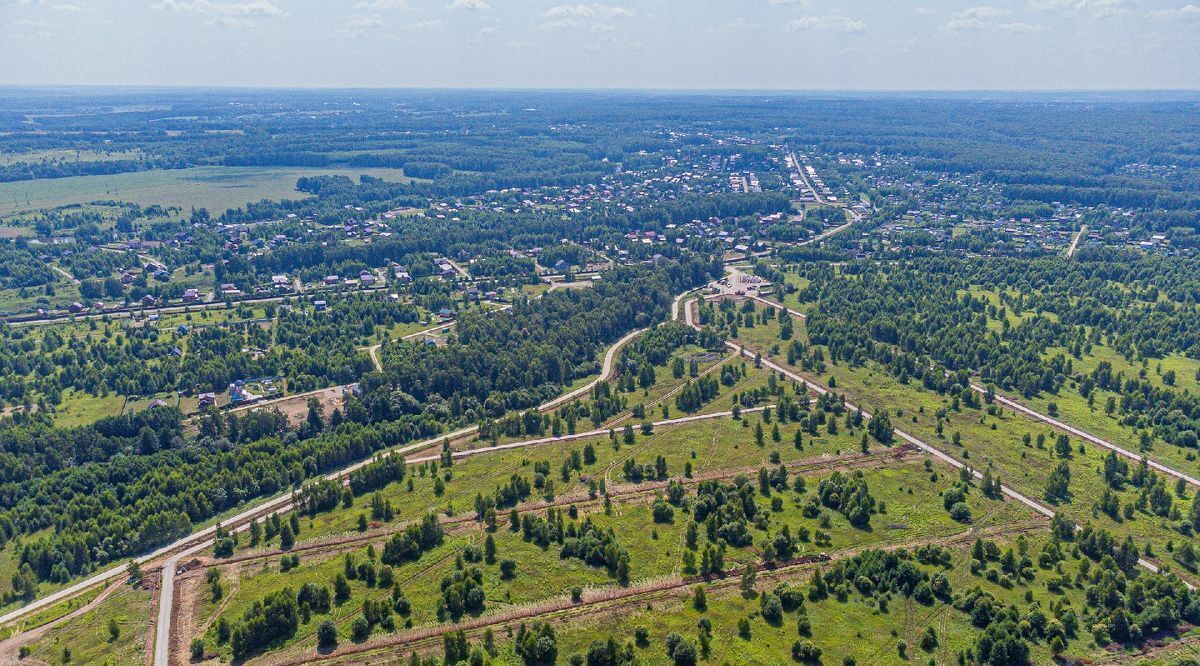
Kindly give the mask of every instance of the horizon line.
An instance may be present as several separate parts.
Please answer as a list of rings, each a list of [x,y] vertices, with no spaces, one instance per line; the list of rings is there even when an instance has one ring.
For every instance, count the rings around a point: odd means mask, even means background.
[[[559,87],[555,86],[413,86],[367,85],[351,86],[293,85],[148,84],[132,83],[64,84],[52,83],[40,84],[0,82],[0,90],[78,90],[82,91],[127,90],[161,91],[180,90],[306,92],[528,92],[549,93],[647,93],[768,95],[775,94],[841,94],[858,95],[881,94],[1155,94],[1200,94],[1200,88],[1171,87],[1118,88],[894,88],[707,88],[636,86]]]

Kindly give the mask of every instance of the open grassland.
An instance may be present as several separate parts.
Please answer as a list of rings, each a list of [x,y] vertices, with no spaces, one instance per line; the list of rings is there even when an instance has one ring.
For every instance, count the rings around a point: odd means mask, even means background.
[[[514,474],[529,478],[536,462],[548,462],[547,484],[516,508],[540,516],[548,506],[578,508],[576,521],[591,520],[602,529],[611,528],[630,557],[631,583],[683,576],[687,510],[677,510],[672,521],[655,521],[650,502],[663,491],[662,483],[630,483],[621,472],[627,459],[645,464],[662,455],[671,478],[683,480],[692,496],[700,479],[731,480],[740,473],[753,484],[757,469],[783,464],[807,481],[803,493],[793,487],[755,496],[759,514],[767,517],[767,529],[754,528],[754,545],[730,548],[726,555],[726,568],[761,564],[759,542],[784,529],[801,536],[796,555],[855,550],[872,546],[897,546],[915,539],[950,538],[963,532],[1030,523],[1030,511],[1015,502],[994,502],[975,492],[966,497],[974,519],[968,525],[951,519],[940,498],[956,477],[910,453],[873,445],[871,457],[860,454],[862,430],[846,428],[835,434],[804,435],[799,449],[793,442],[797,426],[756,412],[738,420],[727,417],[656,429],[650,435],[636,433],[632,444],[605,436],[580,441],[547,443],[462,458],[434,475],[427,465],[410,466],[408,478],[377,491],[380,500],[391,503],[396,512],[392,522],[371,521],[359,537],[360,516],[369,516],[374,492],[354,498],[350,506],[304,518],[296,551],[301,565],[288,571],[281,570],[279,550],[238,550],[232,562],[215,561],[224,591],[223,598],[195,602],[197,631],[223,659],[231,658],[230,649],[218,640],[215,621],[219,616],[233,624],[256,602],[272,591],[314,583],[328,586],[345,567],[347,553],[356,564],[377,558],[390,534],[428,513],[437,513],[448,531],[445,542],[414,561],[395,565],[392,575],[412,602],[411,614],[398,619],[398,625],[431,626],[441,623],[435,610],[442,578],[456,570],[456,559],[467,544],[481,545],[488,533],[469,507],[477,494],[490,495]],[[482,564],[487,615],[562,598],[573,586],[589,590],[621,589],[611,572],[560,556],[556,543],[542,548],[509,529],[506,509],[494,537],[497,561],[509,559],[519,564],[515,579],[501,577],[496,562]],[[843,514],[826,509],[810,516],[803,510],[819,484],[834,469],[860,468],[879,509],[868,529],[853,526]],[[351,596],[328,613],[348,643],[348,624],[358,615],[364,601],[390,599],[392,592],[351,578]],[[313,654],[316,625],[326,617],[316,616],[281,646],[285,655]],[[561,463],[590,444],[596,459],[561,478]],[[610,508],[587,485],[601,480],[613,500]],[[198,596],[211,595],[210,584],[195,582]],[[197,580],[208,572],[204,567],[187,574]],[[757,443],[756,426],[765,426],[762,444]],[[825,532],[824,542],[810,540],[809,535]]]
[[[759,574],[755,593],[743,594],[735,579],[711,583],[707,586],[707,609],[698,611],[691,597],[692,589],[649,597],[638,605],[628,604],[614,611],[601,610],[568,624],[555,623],[561,655],[584,654],[592,642],[613,637],[623,645],[640,629],[648,633],[648,641],[634,647],[640,664],[665,666],[672,663],[663,647],[667,634],[675,632],[698,644],[698,625],[705,619],[712,624],[711,654],[706,663],[731,664],[777,664],[790,653],[793,642],[803,637],[823,649],[821,664],[839,664],[849,657],[859,664],[954,664],[960,652],[972,646],[979,632],[967,614],[940,600],[926,605],[906,597],[892,597],[886,605],[880,603],[880,595],[854,592],[841,599],[832,596],[820,601],[807,600],[803,607],[811,625],[811,633],[801,634],[796,630],[801,611],[786,612],[780,622],[770,622],[762,616],[759,596],[781,583],[806,589],[813,568]],[[1057,575],[1054,570],[1034,568],[1034,578],[1007,587],[970,572],[970,543],[952,546],[953,560],[949,568],[921,565],[928,574],[944,573],[956,593],[977,586],[1005,603],[1046,609],[1051,601],[1066,600],[1077,610],[1084,605],[1083,590],[1071,586],[1053,594],[1046,587],[1047,580]],[[1021,549],[1036,554],[1047,541],[1043,532],[1032,532],[1020,537],[1003,536],[995,540],[1001,549]],[[1080,659],[1093,659],[1110,654],[1084,636],[1070,644],[1064,656]],[[1033,644],[1032,663],[1051,663],[1052,653],[1044,642]],[[938,639],[936,647],[921,648],[921,637],[932,626]],[[512,653],[507,645],[500,663],[520,663]],[[1079,568],[1080,560],[1068,560],[1063,567],[1069,575]],[[740,634],[737,623],[744,618],[749,622],[749,634]],[[905,658],[900,656],[898,645],[902,640],[907,646]],[[1033,601],[1024,600],[1028,591]]]
[[[1121,398],[1118,394],[1098,388],[1094,389],[1094,403],[1090,406],[1077,390],[1065,385],[1057,394],[1044,393],[1029,398],[1019,397],[1022,403],[1044,414],[1053,411],[1057,413],[1057,419],[1126,449],[1194,477],[1200,475],[1200,465],[1196,450],[1173,445],[1154,437],[1151,429],[1141,429],[1121,423],[1120,414],[1115,411],[1111,416],[1105,412],[1105,403],[1110,396],[1119,404]],[[1141,432],[1151,434],[1150,450],[1141,450]]]
[[[1200,390],[1200,382],[1197,378],[1197,373],[1200,369],[1200,360],[1193,359],[1177,354],[1171,354],[1161,359],[1146,359],[1142,362],[1136,363],[1129,360],[1110,347],[1103,345],[1093,345],[1090,350],[1077,359],[1072,359],[1075,373],[1090,374],[1103,362],[1108,362],[1112,367],[1114,373],[1121,373],[1127,378],[1142,378],[1159,388],[1196,391]],[[1050,358],[1060,353],[1067,354],[1067,350],[1060,347],[1052,347],[1046,350],[1046,357]],[[1164,380],[1164,374],[1174,370],[1175,376],[1175,385],[1168,385]]]
[[[1060,458],[1052,451],[1057,432],[1049,426],[997,407],[974,409],[939,394],[914,382],[902,383],[872,364],[855,367],[843,364],[828,364],[824,369],[814,369],[810,376],[847,394],[849,399],[871,412],[888,411],[893,425],[980,470],[991,467],[1004,483],[1030,497],[1043,501],[1050,476],[1059,463],[1066,463],[1070,471],[1070,498],[1053,507],[1079,524],[1090,522],[1123,538],[1131,535],[1141,549],[1149,548],[1149,559],[1169,562],[1169,551],[1185,537],[1176,529],[1177,521],[1138,509],[1130,519],[1115,520],[1096,509],[1096,502],[1107,488],[1103,478],[1103,458],[1107,451],[1076,438],[1072,440],[1070,457]],[[1114,492],[1122,507],[1137,503],[1138,489],[1129,484]],[[1184,512],[1191,495],[1173,500]],[[775,330],[779,324],[773,322],[750,330]],[[777,363],[786,364],[786,358],[772,357]],[[1040,446],[1036,444],[1039,434],[1044,440]],[[802,322],[796,321],[797,330],[803,327]]]
[[[46,149],[20,153],[0,152],[0,166],[7,166],[20,163],[29,164],[48,162],[72,163],[79,162],[99,162],[140,159],[143,155],[142,150],[130,150],[109,152],[89,150]]]
[[[196,167],[187,169],[152,171],[0,183],[0,218],[31,210],[102,200],[116,200],[148,205],[176,206],[184,209],[204,207],[215,214],[264,199],[299,199],[309,196],[294,189],[298,178],[322,175],[340,175],[355,178],[362,174],[398,182],[408,182],[402,170],[373,168],[227,167]]]
[[[31,657],[52,664],[99,664],[115,666],[135,666],[144,663],[149,619],[153,614],[150,592],[123,584],[117,591],[96,607],[78,617],[53,627],[31,646]],[[114,638],[112,629],[115,625],[116,631]]]
[[[773,493],[787,498],[777,510],[767,497],[758,497],[759,510],[769,517],[771,535],[786,527],[794,534],[827,531],[831,541],[820,546],[803,541],[797,554],[844,551],[879,545],[896,546],[915,539],[949,538],[967,531],[1027,521],[1030,512],[1012,503],[992,502],[975,493],[968,500],[977,518],[971,526],[953,521],[941,505],[940,494],[951,484],[948,475],[931,474],[921,462],[912,459],[889,468],[867,469],[864,476],[872,494],[885,508],[873,518],[870,529],[855,528],[836,511],[808,519],[800,510],[825,474],[806,476],[808,491],[802,495],[791,490]],[[485,616],[564,597],[573,586],[588,590],[621,589],[609,571],[560,556],[556,543],[544,549],[509,530],[506,523],[493,533],[498,561],[508,559],[517,562],[517,576],[508,580],[500,575],[496,563],[482,563],[486,601]],[[207,642],[218,645],[213,616],[218,613],[232,623],[266,594],[289,587],[294,591],[307,582],[327,586],[344,570],[347,553],[355,565],[367,562],[380,550],[380,540],[372,539],[373,551],[360,542],[349,548],[301,552],[301,566],[285,572],[280,569],[278,555],[217,566],[229,596],[218,603],[203,603],[199,625],[207,628]],[[598,502],[581,503],[578,520],[590,519],[602,529],[612,529],[630,556],[631,583],[683,576],[685,512],[666,523],[654,521],[647,497],[623,496],[608,511]],[[412,603],[411,613],[398,622],[417,627],[440,624],[435,610],[442,578],[456,570],[456,558],[467,543],[481,544],[488,533],[472,521],[451,525],[445,543],[414,561],[395,566],[392,574]],[[361,580],[351,580],[351,596],[328,613],[343,633],[366,600],[391,599],[391,589],[374,587]],[[315,627],[324,616],[316,616],[281,647],[289,654],[311,654],[315,646]],[[726,567],[735,570],[746,564],[761,564],[758,546],[731,547],[726,556]],[[466,481],[471,473],[456,465],[456,482]],[[210,585],[199,585],[199,594],[211,595]],[[755,530],[756,542],[768,532]],[[227,647],[217,650],[228,660]],[[313,533],[303,530],[305,539]]]

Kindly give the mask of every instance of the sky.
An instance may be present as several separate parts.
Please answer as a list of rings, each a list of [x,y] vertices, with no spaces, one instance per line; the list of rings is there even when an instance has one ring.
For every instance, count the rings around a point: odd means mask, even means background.
[[[839,90],[995,90],[1200,89],[1200,0],[1009,0],[979,3],[944,0],[623,0],[575,3],[558,0],[0,0],[0,85],[110,85],[296,87]]]

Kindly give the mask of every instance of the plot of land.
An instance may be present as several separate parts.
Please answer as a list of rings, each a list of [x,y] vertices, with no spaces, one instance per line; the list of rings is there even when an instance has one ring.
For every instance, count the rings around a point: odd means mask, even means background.
[[[178,206],[185,209],[205,207],[215,215],[227,209],[266,199],[297,199],[309,196],[294,189],[298,178],[322,175],[341,175],[353,178],[366,175],[399,182],[408,180],[400,169],[361,168],[332,169],[284,167],[200,167],[178,170],[150,171],[110,175],[87,176],[0,183],[0,217],[36,209],[101,200],[120,200],[146,205]]]

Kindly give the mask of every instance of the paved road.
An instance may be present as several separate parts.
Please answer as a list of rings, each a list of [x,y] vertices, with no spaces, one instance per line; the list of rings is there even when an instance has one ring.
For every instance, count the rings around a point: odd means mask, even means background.
[[[178,563],[182,555],[174,555],[163,565],[160,587],[160,598],[157,616],[154,661],[155,666],[165,666],[169,665],[170,639],[170,634],[175,586],[174,581]]]
[[[92,313],[50,315],[29,319],[12,318],[6,321],[10,326],[27,326],[51,324],[102,318],[127,318],[134,314],[173,314],[187,311],[194,312],[207,309],[227,309],[225,299],[206,302],[184,303],[145,308],[141,307],[124,308]],[[231,301],[233,308],[243,305],[253,305],[283,301],[288,298],[297,299],[301,294],[287,294],[236,299]],[[386,291],[386,286],[358,288],[356,293],[377,293]],[[315,289],[309,294],[318,295],[324,291],[336,291],[338,287]]]
[[[941,461],[957,469],[967,468],[966,464],[919,439],[897,428],[893,428],[895,435]],[[785,376],[797,381],[805,382],[811,389],[820,394],[828,393],[827,388],[809,378],[804,377],[766,358],[761,358],[763,366],[779,372]],[[1052,517],[1056,514],[1052,509],[1033,499],[1007,486],[1002,486],[1003,494],[1025,505],[1036,512],[1047,517]],[[741,355],[753,358],[754,354],[749,350],[731,341],[726,341],[726,346]],[[692,302],[688,302],[684,309],[685,323],[698,328],[692,318]],[[1139,557],[1138,564],[1154,573],[1159,571],[1158,565]],[[845,408],[852,410],[861,410],[848,399]],[[982,478],[982,472],[973,469],[974,478]],[[864,419],[870,419],[872,414],[862,409]],[[1185,580],[1184,584],[1190,589],[1195,589],[1193,585]]]
[[[156,630],[154,666],[165,666],[169,665],[171,628],[173,617],[174,578],[181,560],[203,550],[212,544],[211,540],[195,545],[173,556],[164,564]],[[604,436],[610,431],[607,427],[584,432],[526,440],[470,450],[453,451],[452,456],[457,459],[545,444],[565,442]],[[723,411],[656,421],[652,425],[656,428],[731,417],[732,411]],[[440,454],[405,459],[407,464],[414,465],[440,459]],[[742,410],[743,414],[760,412],[775,406],[766,405]],[[438,440],[428,440],[435,444]]]
[[[383,368],[380,360],[378,354],[382,344],[377,344],[366,348],[377,372],[382,372]]]
[[[833,207],[841,208],[852,217],[851,221],[846,224],[823,233],[812,239],[798,244],[803,245],[811,243],[817,243],[832,235],[839,233],[849,227],[854,223],[862,220],[864,217],[844,202],[833,202],[823,199],[821,194],[810,180],[801,163],[796,157],[794,153],[788,153],[793,165],[793,169],[801,178],[812,193],[818,204]]]
[[[845,224],[826,231],[810,239],[795,244],[798,246],[802,246],[819,243],[834,235],[842,232],[851,227],[856,222],[862,218],[857,212],[847,208],[847,210],[855,219]]]
[[[76,285],[80,285],[81,281],[68,272],[57,265],[53,264],[49,264],[49,268],[62,276]]]

